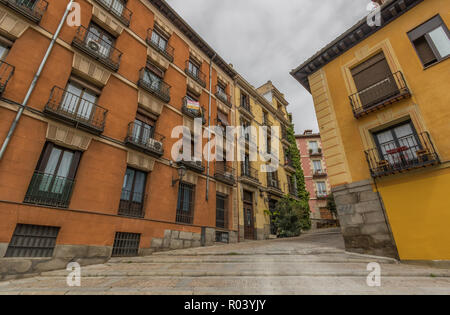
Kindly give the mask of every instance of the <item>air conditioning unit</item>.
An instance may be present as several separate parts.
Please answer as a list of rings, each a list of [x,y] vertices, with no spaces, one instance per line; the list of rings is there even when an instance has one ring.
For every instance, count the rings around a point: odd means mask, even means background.
[[[100,45],[95,41],[91,39],[88,39],[87,44],[88,47],[93,51],[98,52],[100,49]]]
[[[158,151],[162,151],[163,145],[162,143],[152,138],[149,138],[147,142],[147,146],[148,146]]]

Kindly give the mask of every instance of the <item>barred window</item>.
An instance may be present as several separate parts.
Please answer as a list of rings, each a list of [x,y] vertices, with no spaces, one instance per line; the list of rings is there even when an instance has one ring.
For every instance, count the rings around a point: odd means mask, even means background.
[[[127,233],[121,232],[116,232],[115,237],[113,248],[112,257],[129,257],[138,256],[139,247],[140,241],[140,234]]]

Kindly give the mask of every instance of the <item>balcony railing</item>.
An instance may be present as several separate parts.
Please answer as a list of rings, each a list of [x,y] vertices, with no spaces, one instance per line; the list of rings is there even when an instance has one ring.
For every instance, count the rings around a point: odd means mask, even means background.
[[[215,89],[215,96],[226,105],[229,107],[232,107],[231,98],[230,96],[226,94],[223,90],[219,89],[219,86],[216,86]]]
[[[65,90],[58,87],[53,87],[49,100],[45,106],[44,111],[47,114],[55,117],[77,127],[96,133],[102,133],[104,130],[106,119],[108,111],[100,106]]]
[[[0,96],[1,96],[6,88],[7,85],[9,80],[10,80],[14,73],[15,69],[15,67],[5,62],[1,61],[0,62]]]
[[[149,75],[149,70],[146,68],[142,68],[140,71],[140,78],[138,82],[138,85],[150,93],[154,95],[166,103],[170,103],[170,86],[161,79],[156,79]]]
[[[316,149],[309,149],[309,152],[310,156],[322,156],[322,149],[320,148]]]
[[[152,127],[134,122],[130,122],[128,126],[127,136],[124,143],[138,150],[148,154],[160,157],[164,154],[164,144],[165,137],[155,132]]]
[[[76,47],[101,63],[110,69],[116,71],[119,69],[122,52],[115,48],[108,42],[102,39],[102,36],[94,33],[82,26],[80,26],[77,31],[72,43]]]
[[[272,173],[267,173],[267,186],[270,188],[276,189],[277,190],[281,190],[279,179],[273,176]]]
[[[203,173],[205,171],[205,167],[202,161],[197,161],[192,158],[192,160],[190,161],[181,160],[178,164],[186,166],[186,168],[187,168],[194,171],[199,173]]]
[[[131,18],[133,13],[126,7],[125,2],[126,1],[120,0],[96,0],[102,7],[120,20],[124,25],[129,26],[130,24]]]
[[[234,168],[231,167],[225,164],[225,162],[216,162],[215,165],[215,178],[219,180],[228,184],[234,185],[235,181],[236,181]]]
[[[259,181],[258,176],[258,171],[255,169],[251,167],[246,167],[244,163],[242,161],[241,168],[241,177],[247,178],[255,181]]]
[[[185,73],[193,79],[198,83],[204,88],[206,87],[206,75],[198,69],[194,71],[190,69],[190,60],[186,61]]]
[[[328,193],[326,192],[320,191],[316,191],[316,198],[320,200],[324,200],[328,198]]]
[[[137,218],[142,218],[145,216],[145,212],[144,208],[145,200],[146,199],[143,193],[133,192],[126,190],[122,190],[121,197],[118,214],[122,216]]]
[[[350,101],[355,118],[359,118],[367,114],[405,98],[409,97],[411,94],[403,76],[402,72],[397,72],[390,75],[384,79],[369,87],[350,96]]]
[[[327,176],[327,172],[324,170],[314,170],[313,173],[313,177],[323,177]]]
[[[188,108],[187,103],[187,97],[186,97],[184,98],[183,99],[182,112],[188,116],[194,119],[197,118],[202,118],[203,125],[204,124],[206,124],[205,112],[205,108],[203,106],[199,111]]]
[[[39,23],[42,18],[48,7],[48,2],[44,0],[0,0],[0,3],[3,3],[24,16],[35,23]]]
[[[75,180],[64,177],[39,172],[35,172],[33,176],[24,200],[25,204],[26,203],[66,208],[68,207],[75,182]]]
[[[418,168],[425,167],[432,165],[439,164],[440,160],[436,152],[428,132],[424,132],[417,135],[409,135],[398,139],[400,146],[393,142],[386,143],[377,148],[370,149],[365,152],[372,177],[381,177]]]
[[[159,38],[154,31],[150,28],[147,32],[147,38],[146,40],[149,45],[159,52],[167,59],[171,62],[175,61],[174,60],[174,48],[171,46],[166,42],[163,43],[165,44],[161,44],[158,39]]]

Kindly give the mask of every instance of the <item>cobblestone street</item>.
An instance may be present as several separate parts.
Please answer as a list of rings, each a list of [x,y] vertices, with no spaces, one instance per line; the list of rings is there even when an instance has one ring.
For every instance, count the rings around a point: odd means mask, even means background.
[[[180,294],[193,295],[225,294],[229,295],[292,294],[450,294],[450,270],[422,267],[400,264],[390,259],[372,258],[344,252],[342,236],[332,230],[326,232],[309,234],[293,239],[243,243],[231,245],[221,245],[193,250],[182,250],[155,254],[147,257],[112,259],[107,264],[82,267],[81,287],[68,287],[66,283],[67,271],[57,271],[44,273],[37,277],[0,283],[0,294]],[[367,266],[368,262],[377,262],[381,264],[381,287],[369,287],[365,281],[368,275]]]

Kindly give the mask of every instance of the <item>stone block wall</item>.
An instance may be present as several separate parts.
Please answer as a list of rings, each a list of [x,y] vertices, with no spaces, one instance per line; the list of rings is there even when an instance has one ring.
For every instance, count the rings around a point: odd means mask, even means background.
[[[397,249],[384,214],[381,198],[378,193],[373,191],[372,186],[372,181],[366,180],[358,182],[340,186],[333,189],[339,219],[345,243],[346,250],[358,253],[389,257],[398,259],[398,254]]]

